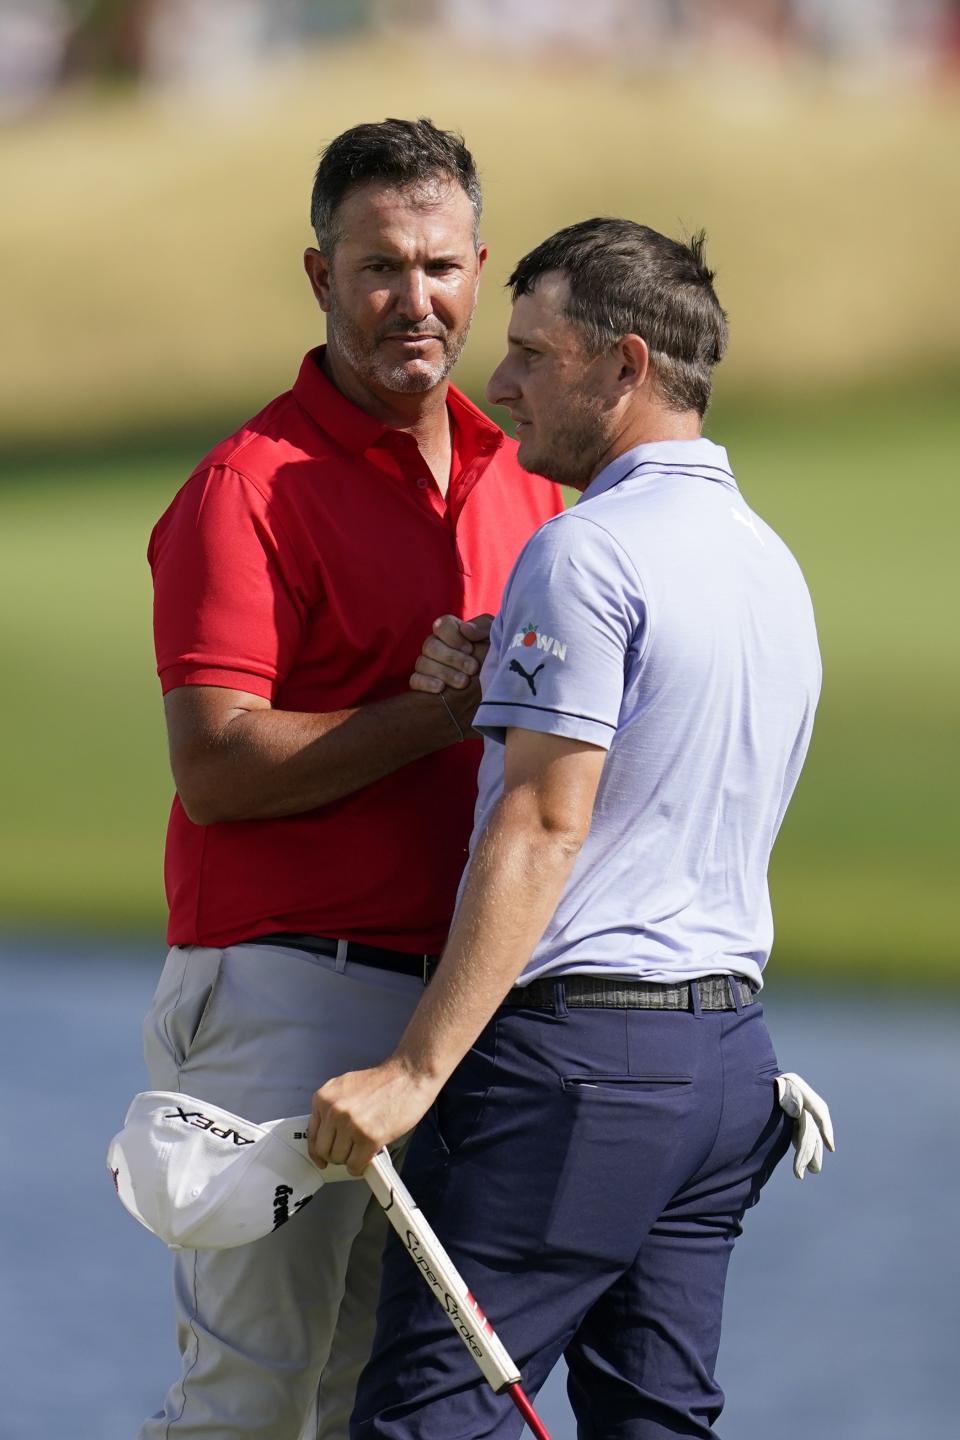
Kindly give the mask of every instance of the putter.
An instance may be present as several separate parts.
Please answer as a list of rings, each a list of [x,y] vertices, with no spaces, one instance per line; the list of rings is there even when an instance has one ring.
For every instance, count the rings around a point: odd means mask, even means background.
[[[431,1287],[457,1333],[495,1393],[507,1393],[537,1440],[550,1440],[549,1434],[520,1385],[520,1373],[504,1346],[398,1175],[386,1150],[380,1150],[364,1170],[363,1177],[427,1284]]]

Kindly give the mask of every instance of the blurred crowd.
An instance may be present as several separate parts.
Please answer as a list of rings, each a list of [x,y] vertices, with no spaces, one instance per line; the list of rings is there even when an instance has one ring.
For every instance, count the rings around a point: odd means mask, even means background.
[[[589,0],[394,0],[0,0],[0,118],[10,118],[34,109],[63,86],[85,78],[130,80],[150,85],[215,90],[218,84],[235,84],[238,73],[256,71],[282,54],[364,33],[445,37],[452,43],[530,58],[537,55],[570,59],[614,55],[645,70],[681,68],[709,59],[773,69],[815,63],[859,74],[900,75],[925,81],[955,78],[960,71],[960,0]]]

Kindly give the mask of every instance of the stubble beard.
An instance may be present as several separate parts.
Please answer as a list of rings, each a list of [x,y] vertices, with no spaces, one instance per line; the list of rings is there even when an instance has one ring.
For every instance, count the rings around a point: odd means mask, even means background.
[[[609,443],[600,403],[582,399],[578,407],[566,410],[562,421],[554,422],[535,453],[530,449],[525,456],[522,452],[517,456],[522,468],[557,483],[583,489],[599,468]]]
[[[440,356],[432,362],[420,357],[414,361],[392,363],[381,351],[379,343],[391,333],[398,333],[398,329],[370,338],[352,322],[342,309],[333,302],[327,316],[328,342],[332,342],[349,365],[362,379],[395,393],[424,393],[433,389],[446,379],[458,361],[465,345],[472,321],[472,314],[460,331],[453,331],[447,328],[405,326],[402,333],[431,335],[438,340],[442,348]]]

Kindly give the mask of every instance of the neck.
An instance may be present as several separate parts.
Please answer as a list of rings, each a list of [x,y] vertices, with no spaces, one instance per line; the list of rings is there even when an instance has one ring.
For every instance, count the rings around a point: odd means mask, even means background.
[[[328,344],[324,349],[321,368],[326,376],[343,395],[360,409],[392,428],[411,432],[419,443],[421,439],[428,443],[446,430],[448,424],[446,410],[448,381],[444,379],[428,391],[407,393],[388,390],[371,382],[353,369],[339,353]]]
[[[607,446],[600,456],[588,480],[574,488],[585,489],[597,475],[621,455],[641,445],[678,440],[688,441],[701,438],[701,418],[696,411],[678,412],[662,410],[645,412],[628,420],[626,424],[612,435]]]
[[[450,478],[452,451],[450,421],[446,405],[449,382],[445,379],[428,391],[411,393],[390,391],[373,384],[358,374],[329,343],[323,352],[322,371],[342,394],[359,408],[393,429],[408,433],[413,437],[442,495],[446,496]]]

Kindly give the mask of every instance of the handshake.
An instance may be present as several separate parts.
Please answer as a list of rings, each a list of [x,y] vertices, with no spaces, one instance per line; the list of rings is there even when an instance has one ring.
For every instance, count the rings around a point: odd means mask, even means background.
[[[469,620],[462,621],[451,615],[441,616],[434,622],[431,635],[425,640],[409,681],[410,688],[417,692],[438,695],[458,732],[460,741],[471,736],[474,717],[480,700],[479,673],[489,648],[489,635],[493,617],[486,613]]]

